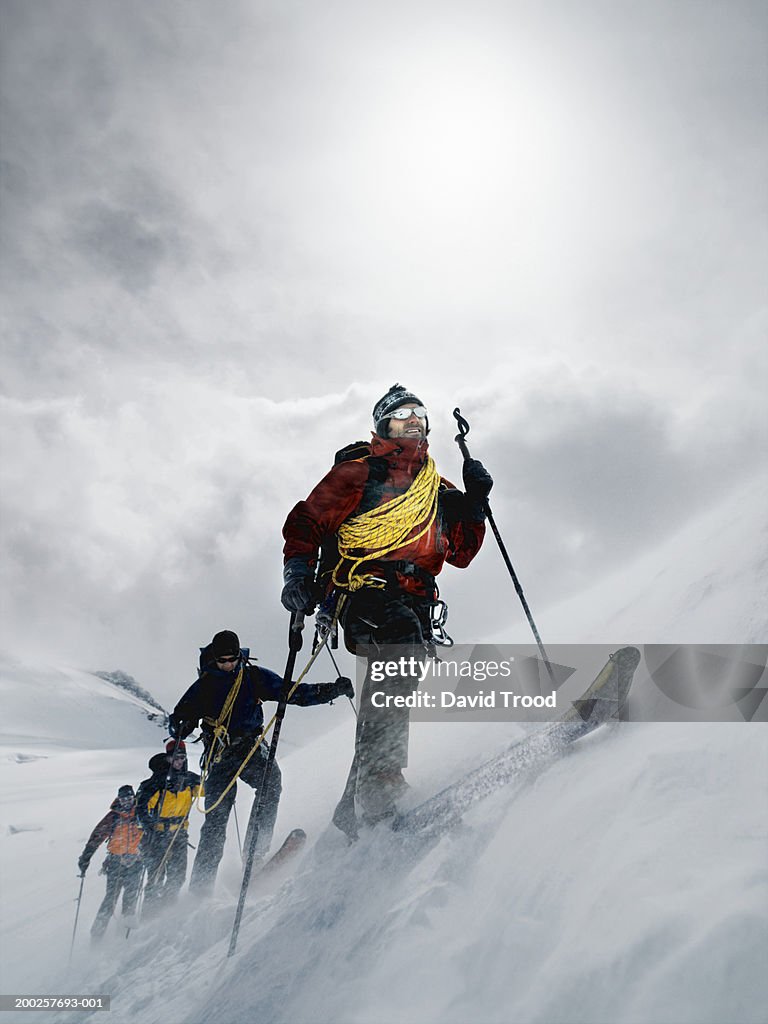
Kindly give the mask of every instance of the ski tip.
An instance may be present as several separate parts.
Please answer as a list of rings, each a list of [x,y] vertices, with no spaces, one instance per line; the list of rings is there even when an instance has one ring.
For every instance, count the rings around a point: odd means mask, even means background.
[[[263,864],[260,870],[259,874],[265,874],[278,867],[303,848],[307,840],[307,834],[302,828],[296,828],[289,833],[278,850]]]
[[[611,660],[615,662],[619,668],[630,671],[634,671],[637,667],[641,658],[641,654],[638,648],[632,646],[628,646],[620,649],[611,655]]]
[[[617,666],[616,698],[619,709],[624,705],[628,697],[633,681],[635,672],[641,660],[641,654],[638,648],[631,646],[618,650],[612,657]]]
[[[571,702],[571,711],[564,717],[573,719],[576,714],[587,726],[594,727],[617,713],[626,702],[641,655],[639,649],[631,646],[618,649],[609,655],[609,659],[593,683],[580,698]]]

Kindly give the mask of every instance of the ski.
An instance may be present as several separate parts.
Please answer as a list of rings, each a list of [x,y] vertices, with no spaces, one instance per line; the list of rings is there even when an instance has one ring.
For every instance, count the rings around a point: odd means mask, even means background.
[[[280,847],[264,864],[257,873],[261,875],[276,869],[281,866],[292,857],[296,855],[305,846],[307,839],[307,834],[302,828],[295,828],[288,835]]]
[[[471,806],[523,773],[542,769],[562,752],[568,745],[593,731],[610,719],[617,716],[628,695],[641,654],[635,647],[625,647],[614,653],[592,683],[561,717],[530,736],[516,742],[504,751],[418,806],[395,817],[392,828],[396,831],[408,834],[439,832],[451,826]]]

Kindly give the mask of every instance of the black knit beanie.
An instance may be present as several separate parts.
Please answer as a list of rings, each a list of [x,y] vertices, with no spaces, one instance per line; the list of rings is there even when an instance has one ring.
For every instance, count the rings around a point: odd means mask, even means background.
[[[236,633],[228,630],[224,630],[217,633],[213,638],[211,645],[211,653],[214,658],[219,658],[230,655],[239,656],[240,652],[240,642]]]
[[[389,421],[392,413],[405,403],[412,402],[418,405],[425,404],[417,396],[398,383],[395,383],[383,397],[378,400],[373,409],[373,416],[375,432],[382,438],[387,438],[389,430]],[[428,419],[425,425],[427,434],[429,432]]]

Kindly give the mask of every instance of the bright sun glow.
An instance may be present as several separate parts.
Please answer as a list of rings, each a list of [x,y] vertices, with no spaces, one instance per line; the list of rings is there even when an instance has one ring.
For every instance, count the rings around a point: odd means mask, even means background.
[[[491,47],[457,41],[419,56],[418,60],[404,53],[396,81],[390,81],[386,97],[381,98],[370,124],[369,158],[374,158],[381,195],[386,204],[417,220],[450,214],[459,221],[517,207],[524,209],[535,197],[560,161],[564,140],[558,131],[557,113],[529,63],[516,63]]]

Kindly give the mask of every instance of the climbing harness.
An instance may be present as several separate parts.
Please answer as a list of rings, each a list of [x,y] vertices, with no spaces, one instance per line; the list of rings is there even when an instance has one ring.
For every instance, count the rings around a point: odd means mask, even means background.
[[[212,734],[206,757],[204,772],[206,774],[211,762],[216,763],[220,760],[223,753],[229,742],[229,728],[235,702],[239,693],[244,675],[244,666],[241,662],[239,670],[225,700],[219,715],[216,719],[209,717],[204,717],[202,721],[209,725]]]

